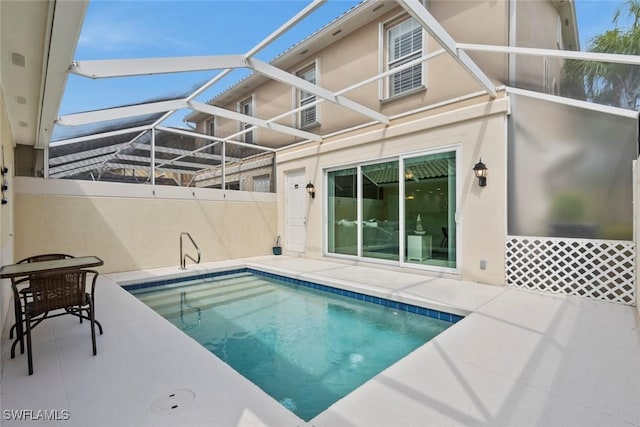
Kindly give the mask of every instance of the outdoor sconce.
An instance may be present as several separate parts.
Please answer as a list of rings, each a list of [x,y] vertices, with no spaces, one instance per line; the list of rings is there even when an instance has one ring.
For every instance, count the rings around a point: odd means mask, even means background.
[[[487,166],[482,162],[481,157],[479,161],[479,162],[475,164],[473,170],[475,174],[475,175],[478,179],[479,186],[482,187],[486,186]]]
[[[312,197],[310,198],[315,198],[315,189],[314,185],[310,182],[306,185],[306,190],[309,194]]]

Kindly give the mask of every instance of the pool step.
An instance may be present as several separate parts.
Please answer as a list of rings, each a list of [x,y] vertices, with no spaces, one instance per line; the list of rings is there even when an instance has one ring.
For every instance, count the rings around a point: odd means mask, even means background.
[[[253,276],[243,278],[236,278],[214,284],[202,285],[199,287],[195,287],[186,292],[183,287],[173,289],[171,293],[164,291],[162,296],[152,298],[140,298],[143,302],[165,317],[169,316],[173,313],[179,313],[181,301],[184,309],[184,302],[188,302],[189,306],[203,309],[210,308],[217,305],[224,305],[242,299],[246,299],[271,290],[274,285],[267,281]],[[184,296],[180,295],[184,292]]]
[[[222,290],[226,288],[238,286],[246,283],[252,280],[254,277],[247,273],[231,277],[225,276],[224,281],[218,278],[210,279],[200,279],[173,285],[166,285],[155,288],[145,289],[146,292],[136,294],[136,297],[150,305],[157,301],[161,301],[167,297],[171,298],[174,295],[178,295],[182,292],[186,292],[190,294],[200,292],[208,292],[214,290]]]
[[[208,283],[212,283],[225,282],[231,279],[240,278],[252,277],[251,273],[245,272],[237,273],[227,275],[208,278],[199,278],[189,279],[175,283],[130,290],[129,292],[139,298],[151,297],[161,295],[166,292],[170,292],[174,289],[181,288],[186,288],[200,285]]]
[[[217,298],[199,299],[195,301],[189,300],[181,308],[175,305],[169,309],[163,310],[155,310],[164,317],[168,319],[174,319],[186,315],[199,313],[214,308],[218,308],[241,301],[243,302],[252,299],[263,297],[276,291],[274,288],[263,287],[260,289],[254,289],[253,292],[246,292],[241,294],[227,295],[223,298]]]

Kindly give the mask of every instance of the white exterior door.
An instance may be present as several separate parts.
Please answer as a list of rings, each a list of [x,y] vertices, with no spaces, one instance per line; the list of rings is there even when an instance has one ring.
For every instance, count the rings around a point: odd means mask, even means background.
[[[305,172],[303,170],[289,173],[286,174],[286,198],[285,202],[286,208],[285,248],[289,251],[300,252],[304,252],[305,248],[306,234],[306,203]]]

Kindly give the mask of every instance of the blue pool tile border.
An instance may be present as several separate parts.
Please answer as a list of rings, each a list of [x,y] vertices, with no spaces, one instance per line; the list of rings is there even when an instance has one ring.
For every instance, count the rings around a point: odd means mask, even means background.
[[[281,281],[291,284],[305,287],[380,305],[387,307],[453,323],[463,320],[464,316],[454,314],[387,299],[324,285],[304,280],[289,277],[263,271],[252,268],[238,268],[229,270],[215,272],[211,272],[190,276],[177,277],[169,279],[157,280],[138,284],[124,285],[123,288],[128,291],[132,291],[166,285],[175,284],[186,281],[210,278],[248,272],[256,275]]]

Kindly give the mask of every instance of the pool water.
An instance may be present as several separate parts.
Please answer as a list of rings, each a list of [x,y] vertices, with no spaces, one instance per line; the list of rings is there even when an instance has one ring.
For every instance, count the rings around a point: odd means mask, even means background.
[[[129,291],[301,418],[307,422],[337,401],[447,328],[453,323],[325,292],[245,272],[198,280]]]

